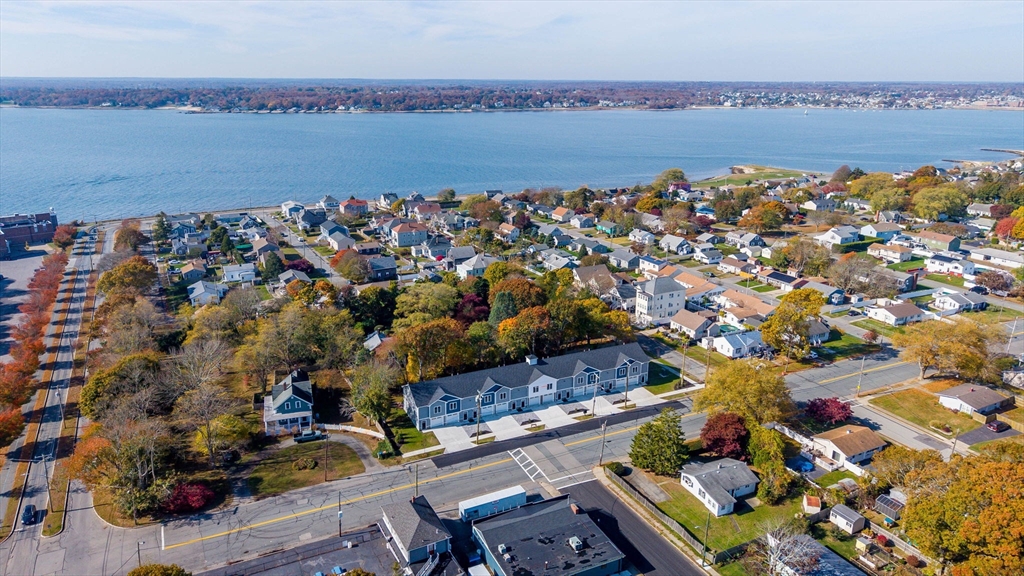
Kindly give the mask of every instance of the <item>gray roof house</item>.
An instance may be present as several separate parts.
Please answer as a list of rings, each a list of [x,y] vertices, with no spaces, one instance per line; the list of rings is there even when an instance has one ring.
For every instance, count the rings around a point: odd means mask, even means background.
[[[625,249],[619,249],[608,254],[609,262],[611,265],[617,268],[629,270],[635,269],[639,264],[639,256],[636,254]]]
[[[479,545],[488,566],[496,576],[522,576],[547,574],[565,576],[602,576],[620,573],[625,567],[625,556],[582,508],[566,494],[551,499],[530,503],[515,509],[473,523],[473,538]]]
[[[280,382],[272,387],[271,393],[264,398],[263,409],[263,418],[265,430],[268,435],[288,433],[309,428],[312,424],[313,406],[312,386],[307,373],[302,370],[295,370]]]
[[[367,264],[369,268],[369,276],[368,280],[372,282],[393,279],[397,277],[397,264],[393,256],[378,256],[367,259]]]
[[[725,515],[733,512],[738,497],[754,493],[759,481],[756,475],[742,462],[729,458],[724,458],[706,463],[696,463],[684,465],[681,471],[681,482],[684,487],[701,501],[701,503],[717,516]]]
[[[229,289],[227,285],[203,281],[199,281],[187,287],[187,292],[190,302],[193,307],[209,304],[218,304]]]
[[[403,389],[403,407],[419,430],[475,421],[477,414],[477,396],[480,395],[481,412],[484,417],[522,411],[529,408],[558,404],[580,403],[592,398],[595,392],[608,393],[629,387],[646,384],[649,359],[638,344],[631,343],[542,359],[531,356],[518,363],[405,385]]]
[[[1012,400],[990,388],[978,385],[964,384],[938,392],[939,403],[944,407],[970,415],[974,413],[987,414],[1005,405],[1012,404]]]
[[[404,560],[404,567],[415,567],[412,573],[418,574],[423,567],[441,555],[449,552],[449,543],[451,536],[425,497],[421,495],[408,500],[402,500],[381,507],[383,525],[390,537],[388,545],[396,555]]]
[[[829,517],[829,521],[837,526],[848,534],[853,534],[862,530],[866,527],[867,523],[866,518],[854,510],[842,504],[838,504],[832,507]]]

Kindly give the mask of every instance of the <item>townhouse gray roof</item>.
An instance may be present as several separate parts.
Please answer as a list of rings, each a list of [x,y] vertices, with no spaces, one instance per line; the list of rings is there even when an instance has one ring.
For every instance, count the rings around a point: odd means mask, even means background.
[[[286,270],[286,271],[278,275],[278,281],[282,282],[287,284],[292,281],[297,280],[307,283],[311,282],[310,278],[303,272],[296,270]]]
[[[377,256],[366,261],[371,270],[382,270],[397,269],[397,264],[393,256]]]
[[[916,316],[924,313],[924,311],[913,304],[906,302],[902,302],[888,306],[882,308],[891,314],[896,318],[906,318]]]
[[[948,294],[944,296],[962,307],[967,306],[972,307],[986,302],[984,297],[978,294],[971,292],[967,292],[965,293],[958,293]]]
[[[454,260],[471,258],[476,255],[475,250],[473,246],[459,246],[457,247],[452,247],[448,252],[448,258]]]
[[[564,234],[562,229],[556,225],[552,224],[542,224],[537,227],[537,234],[545,236],[556,235],[560,235]]]
[[[529,504],[474,523],[473,527],[494,559],[505,573],[526,576],[556,573],[565,576],[571,576],[622,561],[625,557],[596,524],[567,494],[557,497]],[[578,538],[582,548],[577,552],[570,544],[571,538]],[[510,560],[506,561],[503,554],[497,548],[502,545],[506,547]]]
[[[649,358],[637,342],[537,360],[537,364],[532,365],[524,361],[513,364],[407,385],[418,408],[424,406],[445,395],[461,398],[470,398],[495,386],[514,388],[526,385],[541,377],[568,378],[587,367],[603,370],[609,370],[617,367],[625,361],[648,362]]]
[[[382,505],[382,511],[393,531],[393,536],[399,540],[407,551],[417,550],[433,543],[439,542],[451,537],[449,533],[425,497],[421,495],[409,500],[401,500],[392,504]]]
[[[984,408],[1002,402],[1008,398],[987,387],[968,384],[964,384],[941,391],[938,395],[957,399],[976,410]]]
[[[713,499],[720,504],[736,503],[736,499],[729,492],[750,484],[758,483],[758,477],[749,469],[745,463],[729,458],[723,458],[711,462],[688,464],[682,467],[681,472],[694,477]]]

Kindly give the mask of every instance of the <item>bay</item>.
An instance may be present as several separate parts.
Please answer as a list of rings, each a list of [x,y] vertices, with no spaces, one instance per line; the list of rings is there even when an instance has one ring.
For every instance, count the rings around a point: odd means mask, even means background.
[[[771,109],[715,109],[660,112],[631,110],[544,112],[377,114],[184,114],[177,111],[0,109],[0,213],[41,211],[53,207],[62,220],[117,218],[166,212],[196,211],[277,204],[284,200],[314,201],[324,194],[372,198],[387,190],[402,195],[414,190],[430,195],[449,186],[464,194],[490,189],[517,191],[527,187],[627,186],[648,181],[665,168],[680,167],[693,179],[726,173],[733,164],[759,164],[829,173],[844,163],[870,171],[910,169],[927,164],[949,167],[942,159],[1001,160],[1010,156],[981,148],[1024,149],[1024,113],[962,110],[890,111]]]

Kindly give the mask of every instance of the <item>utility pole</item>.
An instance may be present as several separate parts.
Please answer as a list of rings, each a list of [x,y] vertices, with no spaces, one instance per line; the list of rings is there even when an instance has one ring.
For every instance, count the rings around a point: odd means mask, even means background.
[[[689,337],[687,336],[684,341],[683,352],[682,357],[680,379],[680,387],[685,387],[686,363],[687,356],[686,355],[688,349],[689,341]]]
[[[950,457],[950,461],[955,454],[955,452],[956,446],[961,429],[957,427],[957,431],[955,436]]]
[[[480,441],[480,428],[482,416],[481,402],[482,398],[479,392],[476,396],[476,402],[477,406],[476,415],[476,428],[475,443],[479,445]]]
[[[46,482],[47,496],[47,508],[49,512],[54,512],[53,505],[53,500],[52,496],[49,475],[46,462],[50,459],[45,455],[42,460],[44,471],[44,477]]]
[[[709,342],[707,350],[706,359],[705,371],[704,380],[705,384],[707,383],[709,375],[710,368],[711,348],[711,342]]]
[[[418,496],[418,463],[414,463],[414,484],[415,486],[414,490],[414,494],[417,498]]]
[[[338,495],[338,534],[340,538],[342,535],[342,520],[341,499],[342,499],[341,494],[341,490],[339,490]]]
[[[606,428],[607,421],[606,420],[602,422],[602,435],[601,448],[599,460],[599,466],[603,465],[603,453],[605,448]]]
[[[864,366],[866,358],[866,354],[862,355],[862,359],[856,392],[855,397],[859,397],[864,370]]]
[[[592,404],[591,415],[596,417],[596,399],[598,388],[598,384],[599,383],[595,382],[593,391],[592,400]]]
[[[138,567],[141,567],[141,545],[146,543],[143,541],[137,541],[137,557]]]
[[[324,459],[325,463],[324,468],[324,482],[326,483],[328,480],[328,473],[329,467],[328,463],[329,453],[328,447],[329,441],[329,434],[325,434],[324,443]]]
[[[1018,317],[1015,316],[1013,324],[1011,328],[1011,332],[1007,344],[1006,353],[1009,354],[1010,348],[1012,341],[1013,335],[1015,331]]]
[[[702,547],[701,566],[702,570],[705,566],[706,560],[707,545],[708,533],[710,522],[710,511],[709,509],[705,525],[705,533],[704,538],[702,542]]]

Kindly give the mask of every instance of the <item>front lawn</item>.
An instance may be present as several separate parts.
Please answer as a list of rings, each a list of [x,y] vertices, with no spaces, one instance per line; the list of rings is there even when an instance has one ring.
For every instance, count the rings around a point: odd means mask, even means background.
[[[912,269],[923,268],[925,265],[925,260],[921,258],[913,258],[913,259],[903,262],[891,264],[887,266],[888,269],[905,272]]]
[[[775,286],[767,285],[762,285],[756,287],[752,289],[756,292],[763,293],[771,292],[779,289]]]
[[[834,361],[873,352],[879,350],[877,345],[869,344],[860,338],[847,333],[845,333],[838,337],[838,331],[833,330],[832,339],[816,349],[820,356],[829,360]]]
[[[967,432],[981,426],[981,423],[974,420],[970,417],[960,413],[951,411],[941,406],[938,402],[936,396],[918,389],[909,389],[871,399],[870,403],[886,410],[926,429],[941,433],[950,438],[959,433]],[[947,425],[952,432],[947,434],[940,430]]]
[[[433,432],[422,432],[417,429],[404,411],[396,407],[388,419],[388,426],[390,427],[401,452],[406,453],[434,446],[438,446],[439,442]]]
[[[259,499],[324,482],[324,440],[289,446],[273,452],[257,464],[248,478],[248,484],[254,498]],[[328,481],[364,473],[365,468],[355,451],[344,444],[328,441]],[[301,461],[314,466],[303,469],[296,463]]]
[[[680,382],[680,375],[678,369],[667,365],[658,361],[649,363],[648,385],[644,387],[650,392],[655,395],[674,390],[676,385]]]
[[[720,517],[711,516],[708,532],[708,547],[717,551],[723,550],[758,537],[763,533],[762,523],[774,519],[792,519],[800,510],[801,497],[796,495],[776,506],[761,504],[752,509],[743,502],[737,503],[737,512]],[[658,504],[659,508],[686,528],[701,541],[704,536],[704,525],[708,518],[708,509],[681,485],[678,478],[659,477],[651,475],[650,479],[655,482],[669,495],[670,499]]]
[[[985,321],[1012,322],[1015,316],[1020,316],[1019,312],[1009,309],[1004,308],[999,306],[989,305],[985,310],[981,311],[962,312],[965,317],[983,320]]]
[[[825,528],[832,525],[827,522],[814,525],[810,530],[810,535],[816,540],[834,552],[851,562],[857,558],[860,554],[856,549],[856,537],[842,533],[841,539],[836,538],[839,532],[831,530]]]
[[[886,337],[891,338],[899,329],[879,321],[872,319],[865,319],[857,321],[851,323],[865,330],[869,330]]]
[[[953,286],[960,287],[964,287],[964,280],[962,277],[938,274],[926,274],[925,279]]]

